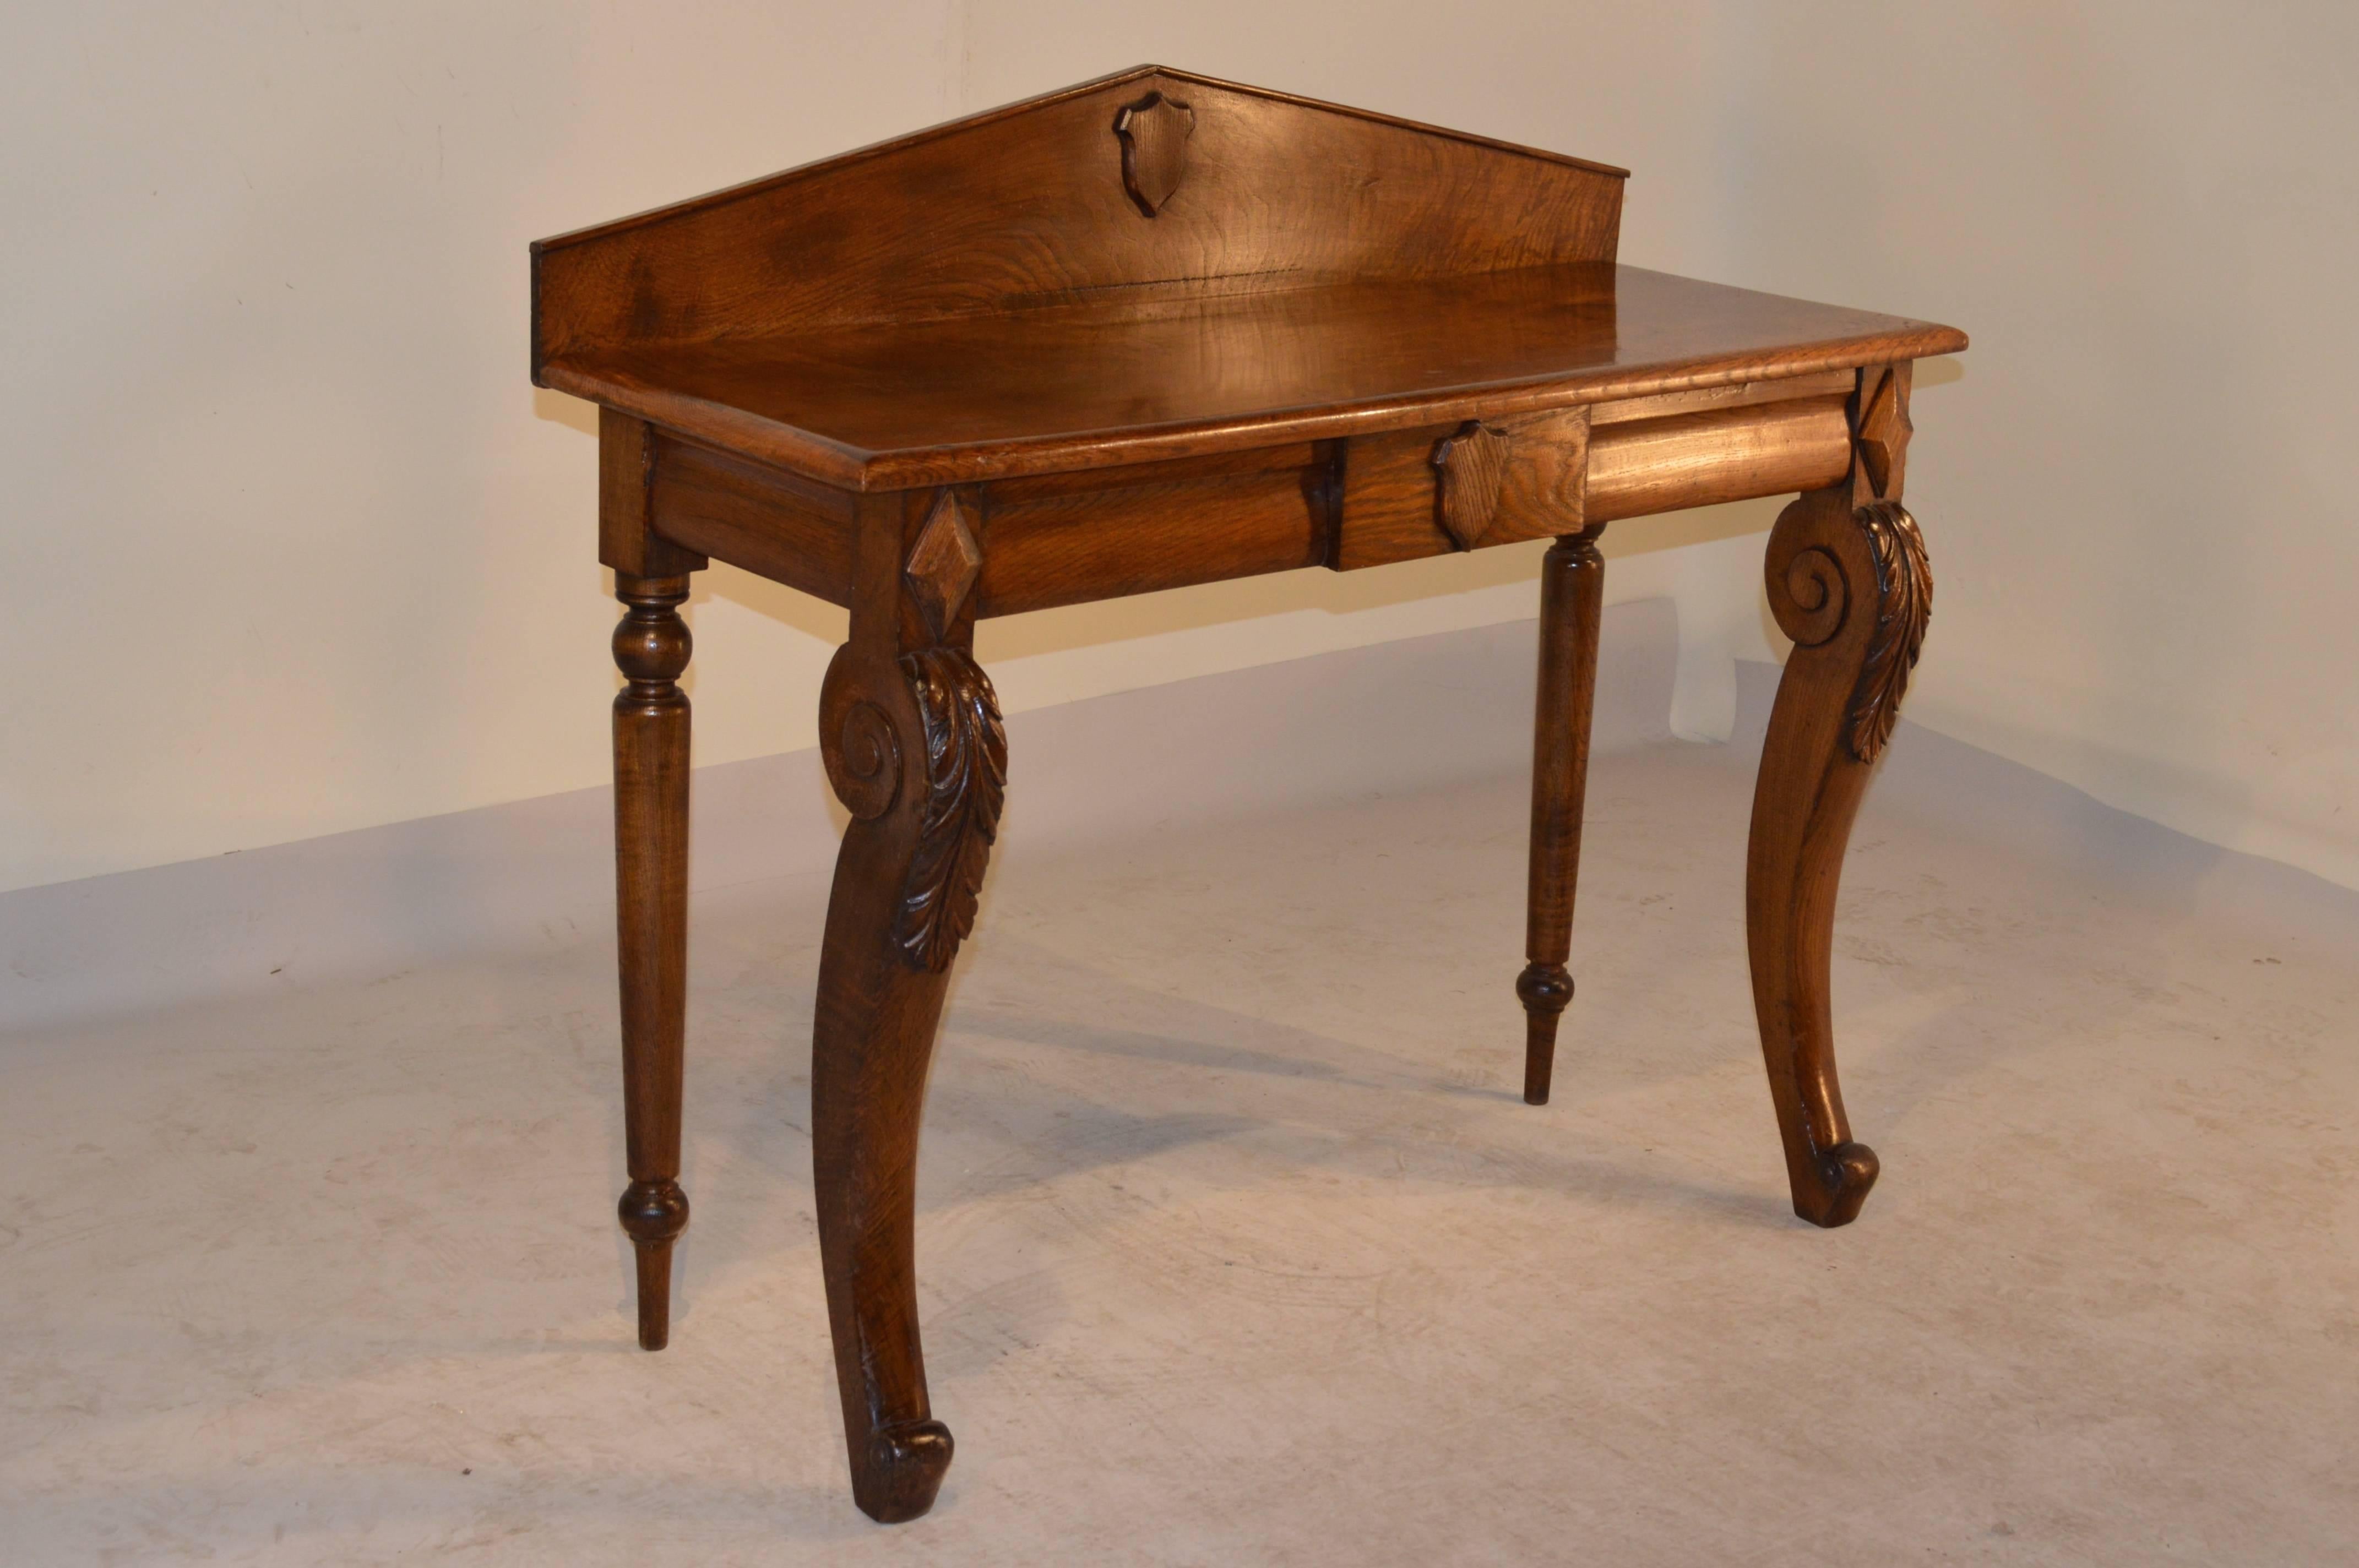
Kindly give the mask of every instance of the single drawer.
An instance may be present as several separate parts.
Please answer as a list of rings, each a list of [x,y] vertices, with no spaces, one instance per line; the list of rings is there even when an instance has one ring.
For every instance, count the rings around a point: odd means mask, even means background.
[[[1583,524],[1583,489],[1589,433],[1588,409],[1574,407],[1353,438],[1343,449],[1334,568],[1349,569],[1578,531]]]
[[[1326,470],[1315,447],[1304,443],[1213,458],[1142,464],[1111,473],[1100,470],[995,481],[983,488],[982,567],[976,589],[978,615],[993,616],[1313,566],[1322,563],[1327,542]]]
[[[1747,499],[1800,492],[1842,483],[1851,470],[1853,442],[1845,396],[1821,396],[1599,426],[1591,449],[1586,500],[1589,519],[1601,522]]]

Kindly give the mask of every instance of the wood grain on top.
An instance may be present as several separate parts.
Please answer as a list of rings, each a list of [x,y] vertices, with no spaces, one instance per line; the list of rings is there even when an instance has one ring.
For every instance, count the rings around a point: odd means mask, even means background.
[[[845,489],[871,491],[1099,468],[1893,362],[1964,347],[1950,329],[1682,280],[1615,265],[1624,170],[1154,66],[1141,68],[683,203],[539,243],[533,250],[534,379],[716,446]],[[1149,193],[1137,189],[1141,105],[1165,112]]]
[[[908,321],[1125,293],[1187,292],[1209,279],[1248,279],[1261,287],[1456,274],[1614,255],[1625,171],[1161,68],[1145,67],[652,212],[537,243],[534,365],[608,348]],[[1190,104],[1184,180],[1148,218],[1125,187],[1117,119],[1152,92]]]
[[[544,381],[694,437],[853,489],[886,489],[1108,466],[1790,375],[1961,351],[1966,338],[1950,327],[1810,303],[1611,264],[1585,264],[1439,278],[1147,301],[1109,300],[900,325],[614,351],[549,362]]]
[[[1765,581],[1778,626],[1795,640],[1764,740],[1747,866],[1746,913],[1756,1012],[1797,1215],[1824,1227],[1854,1219],[1879,1169],[1845,1119],[1833,1059],[1829,954],[1848,832],[1923,640],[1932,589],[1922,538],[1903,504],[1913,360],[1965,347],[1954,329],[1714,286],[1615,265],[1622,171],[1183,73],[1147,68],[534,247],[533,376],[602,403],[600,552],[629,611],[614,640],[618,925],[629,1181],[618,1212],[637,1254],[641,1345],[666,1343],[672,1248],[689,1216],[679,1177],[689,785],[687,573],[718,559],[848,607],[848,633],[820,692],[822,764],[849,816],[818,966],[810,1087],[813,1199],[855,1504],[878,1521],[912,1519],[932,1506],[954,1448],[925,1380],[914,1248],[919,1113],[953,954],[971,928],[1007,783],[1006,731],[972,643],[976,619],[1315,565],[1345,570],[1555,534],[1543,569],[1525,969],[1525,1098],[1547,1099],[1558,1021],[1575,993],[1569,963],[1607,520],[1798,491],[1770,537]]]

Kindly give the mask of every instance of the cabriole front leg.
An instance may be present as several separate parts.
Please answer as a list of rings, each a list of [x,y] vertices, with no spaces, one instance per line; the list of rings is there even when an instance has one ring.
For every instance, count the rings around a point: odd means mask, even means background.
[[[1888,741],[1930,616],[1932,580],[1918,524],[1896,500],[1877,500],[1854,507],[1846,486],[1805,495],[1784,510],[1770,537],[1767,562],[1767,595],[1778,625],[1794,642],[1770,719],[1755,797],[1747,871],[1748,940],[1756,1012],[1797,1215],[1822,1227],[1842,1226],[1855,1217],[1879,1171],[1875,1152],[1852,1138],[1836,1076],[1831,1009],[1831,946],[1838,883],[1850,830],[1876,761]]]
[[[1001,720],[989,680],[963,647],[939,645],[892,657],[852,644],[840,651],[828,674],[821,711],[823,756],[831,784],[853,817],[841,850],[825,928],[813,1042],[812,1112],[818,1227],[855,1500],[864,1511],[884,1523],[915,1519],[930,1508],[953,1453],[950,1432],[931,1415],[918,1325],[914,1259],[914,1181],[925,1082],[953,956],[971,926],[1003,799],[1006,752]]]

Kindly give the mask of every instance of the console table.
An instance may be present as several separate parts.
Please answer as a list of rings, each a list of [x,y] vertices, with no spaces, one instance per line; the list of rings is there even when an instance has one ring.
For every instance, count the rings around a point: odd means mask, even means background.
[[[852,816],[834,877],[819,971],[811,1081],[817,1219],[855,1500],[878,1520],[910,1519],[930,1507],[952,1453],[921,1368],[912,1254],[914,1173],[923,1088],[953,956],[970,931],[1003,800],[1007,748],[991,683],[970,654],[976,618],[1304,567],[1345,570],[1552,535],[1542,571],[1526,966],[1514,985],[1527,1017],[1525,1099],[1545,1103],[1569,958],[1607,522],[1692,506],[1794,492],[1767,542],[1768,602],[1795,647],[1775,701],[1753,809],[1746,894],[1753,992],[1796,1212],[1821,1227],[1854,1218],[1878,1169],[1845,1119],[1832,1059],[1828,950],[1848,831],[1918,655],[1932,593],[1922,537],[1902,504],[1913,360],[1966,347],[1957,330],[1687,280],[1614,263],[1625,170],[1149,66],[532,247],[532,379],[601,405],[599,548],[623,604],[614,725],[622,1020],[629,1177],[620,1219],[636,1246],[639,1343],[666,1345],[671,1249],[689,1216],[679,1176],[686,941],[690,633],[678,612],[692,573],[715,557],[849,608],[850,629],[820,696],[826,776]]]

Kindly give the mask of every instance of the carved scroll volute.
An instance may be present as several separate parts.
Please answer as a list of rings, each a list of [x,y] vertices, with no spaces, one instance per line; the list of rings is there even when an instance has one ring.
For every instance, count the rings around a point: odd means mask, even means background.
[[[884,682],[871,660],[846,644],[831,664],[821,698],[822,760],[832,787],[855,819],[872,821],[899,810],[915,818],[899,830],[913,833],[911,857],[894,906],[890,940],[908,967],[933,972],[944,971],[974,924],[981,885],[1006,796],[1006,744],[1003,721],[989,677],[963,649],[936,645],[900,656]]]
[[[1897,502],[1876,501],[1847,511],[1837,499],[1839,492],[1806,496],[1786,508],[1772,534],[1765,564],[1769,603],[1779,626],[1800,648],[1814,649],[1838,643],[1832,662],[1843,666],[1856,646],[1859,673],[1844,711],[1843,736],[1847,750],[1860,762],[1875,762],[1888,742],[1930,621],[1932,583],[1925,544],[1915,519]]]
[[[903,764],[900,732],[914,729],[906,697],[895,682],[882,688],[871,676],[870,665],[847,643],[836,652],[823,680],[819,712],[822,761],[832,789],[855,819],[874,820],[890,810],[901,795]]]
[[[952,631],[978,578],[982,557],[966,502],[947,489],[936,498],[899,568],[900,585],[913,598],[934,642],[897,657],[857,640],[838,649],[821,690],[820,718],[823,762],[832,786],[856,820],[877,823],[886,843],[906,848],[908,858],[891,909],[889,940],[894,952],[912,969],[943,972],[973,924],[982,881],[1004,802],[1006,752],[1004,726],[991,682]]]
[[[1510,439],[1506,434],[1476,421],[1468,421],[1455,434],[1437,443],[1432,460],[1437,472],[1437,508],[1440,524],[1461,550],[1472,551],[1488,533],[1497,512],[1505,478]]]
[[[1189,143],[1196,124],[1192,106],[1170,99],[1157,90],[1118,112],[1114,128],[1121,147],[1122,178],[1129,197],[1146,217],[1156,217],[1178,189],[1186,172]]]

